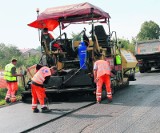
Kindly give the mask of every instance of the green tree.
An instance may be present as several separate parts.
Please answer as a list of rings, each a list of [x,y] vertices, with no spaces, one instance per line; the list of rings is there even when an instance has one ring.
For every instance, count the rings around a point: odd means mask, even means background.
[[[123,48],[127,50],[129,50],[134,53],[135,51],[135,43],[133,38],[131,42],[129,40],[125,39],[118,39],[119,45],[119,47]]]
[[[10,62],[13,57],[18,58],[21,56],[21,52],[20,51],[16,46],[10,45],[5,45],[4,43],[0,43],[0,58],[1,62],[0,63],[0,67],[4,68],[4,66]]]
[[[36,55],[28,57],[25,61],[25,64],[23,65],[27,66],[31,66],[35,64],[39,63],[40,57],[40,55]]]
[[[119,47],[126,49],[128,49],[129,45],[130,41],[129,43],[129,40],[123,39],[118,39],[119,45]]]
[[[22,56],[22,54],[19,49],[15,46],[11,45],[5,45],[4,43],[0,43],[0,69],[4,69],[5,65],[9,63],[10,63],[10,62],[12,58],[16,58],[18,60],[17,64],[17,68],[21,67],[22,66],[31,66],[37,63],[39,63],[39,61],[41,57],[40,56],[42,55],[38,54],[34,56],[30,55],[32,56],[25,58],[27,57]],[[39,49],[40,49],[40,47],[36,48]]]
[[[77,33],[72,32],[72,35],[71,33],[72,38],[75,38],[75,41],[80,41],[81,40],[81,36],[77,36],[80,34],[79,33],[75,34]]]
[[[160,34],[159,32],[160,30],[159,25],[152,21],[145,21],[141,26],[140,32],[138,33],[137,37],[138,41],[147,40],[158,39]]]
[[[39,46],[35,49],[41,52],[41,46]]]

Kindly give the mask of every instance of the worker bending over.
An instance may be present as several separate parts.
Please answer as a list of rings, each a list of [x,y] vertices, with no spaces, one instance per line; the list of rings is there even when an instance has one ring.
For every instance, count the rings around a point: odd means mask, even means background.
[[[54,74],[54,70],[52,66],[52,68],[48,68],[47,66],[42,66],[37,64],[36,69],[37,71],[35,75],[33,76],[31,85],[32,97],[32,108],[34,113],[38,113],[39,111],[39,109],[37,108],[37,104],[38,100],[41,106],[42,112],[43,113],[50,112],[49,108],[45,105],[47,103],[45,103],[47,98],[46,97],[44,85],[45,83],[46,85],[51,75]]]
[[[22,76],[22,74],[17,74],[16,70],[17,58],[16,60],[15,58],[11,60],[11,63],[10,63],[5,66],[4,79],[5,79],[7,83],[7,87],[8,91],[7,91],[5,99],[7,103],[14,102],[16,102],[16,93],[18,89],[17,76]]]
[[[109,62],[102,59],[102,55],[98,55],[100,56],[96,59],[98,59],[94,64],[93,72],[94,74],[94,82],[95,82],[97,87],[96,92],[96,97],[97,103],[100,103],[101,101],[102,93],[102,89],[103,83],[105,84],[107,95],[108,101],[111,102],[112,100],[111,84],[110,78],[111,72]]]

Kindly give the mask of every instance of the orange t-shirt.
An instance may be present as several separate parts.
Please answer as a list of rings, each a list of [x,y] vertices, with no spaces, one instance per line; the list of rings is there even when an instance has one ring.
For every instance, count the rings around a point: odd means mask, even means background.
[[[95,62],[94,65],[94,70],[98,71],[97,72],[97,78],[98,78],[106,74],[107,75],[111,75],[111,74],[110,70],[111,72],[110,66],[108,62],[109,61],[99,60]]]
[[[45,77],[50,76],[51,76],[51,72],[49,68],[45,66],[41,68],[40,68],[37,73],[33,76],[32,81],[33,81],[39,84],[43,85],[44,81],[45,81]]]

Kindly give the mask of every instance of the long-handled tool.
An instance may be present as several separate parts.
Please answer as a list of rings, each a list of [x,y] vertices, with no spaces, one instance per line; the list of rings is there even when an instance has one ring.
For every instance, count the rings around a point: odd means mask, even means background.
[[[27,71],[26,71],[21,68],[20,69],[21,72],[20,72],[22,75],[21,80],[22,78],[23,86],[24,88],[26,84],[25,83],[25,77],[24,77],[27,73]]]

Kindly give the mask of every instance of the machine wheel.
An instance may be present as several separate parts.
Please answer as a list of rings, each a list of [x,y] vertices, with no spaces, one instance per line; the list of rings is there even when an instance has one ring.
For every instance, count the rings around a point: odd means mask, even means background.
[[[135,77],[135,73],[131,73],[128,78],[129,78],[129,81],[135,81],[136,80]]]
[[[114,81],[111,81],[111,83],[112,95],[115,93],[116,87],[116,81],[112,80]]]
[[[151,71],[151,67],[147,67],[147,71]]]
[[[139,69],[140,73],[144,73],[146,69],[146,68],[141,66],[140,68],[139,66]]]
[[[115,92],[115,87],[114,86],[110,89],[112,89],[112,96]]]
[[[102,94],[102,100],[106,98],[107,93],[105,87],[103,85]]]
[[[27,103],[31,103],[32,102],[32,98],[31,94],[21,94],[22,98],[22,102]]]
[[[125,82],[125,87],[129,86],[129,80],[127,80],[126,84]]]

